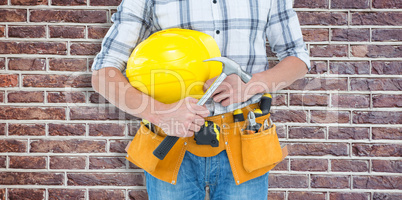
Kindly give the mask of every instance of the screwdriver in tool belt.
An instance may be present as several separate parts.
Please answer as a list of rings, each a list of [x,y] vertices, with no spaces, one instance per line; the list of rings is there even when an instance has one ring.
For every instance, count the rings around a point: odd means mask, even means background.
[[[257,132],[258,132],[258,131],[262,125],[261,124],[256,122],[255,120],[255,116],[254,112],[251,112],[251,110],[248,114],[248,124],[245,130],[246,134],[253,134]]]
[[[242,110],[240,109],[236,109],[233,113],[234,122],[240,122],[245,120],[243,114]]]
[[[262,115],[265,115],[269,113],[272,102],[272,97],[269,93],[265,93],[261,98],[260,103],[260,110],[262,111]]]
[[[156,133],[155,130],[156,132],[156,130],[153,124],[148,121],[149,120],[143,119],[142,120],[142,121],[144,124],[151,132]]]

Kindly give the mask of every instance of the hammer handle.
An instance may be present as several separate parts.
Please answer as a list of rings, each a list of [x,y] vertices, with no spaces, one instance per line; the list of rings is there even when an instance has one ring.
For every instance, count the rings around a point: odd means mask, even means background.
[[[158,159],[163,160],[167,154],[175,144],[178,141],[179,137],[171,136],[166,136],[164,139],[154,151],[153,153]]]

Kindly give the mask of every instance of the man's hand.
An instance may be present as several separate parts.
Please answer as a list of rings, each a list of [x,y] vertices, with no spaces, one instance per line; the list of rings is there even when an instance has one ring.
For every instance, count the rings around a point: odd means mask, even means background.
[[[251,80],[247,84],[242,81],[239,76],[232,74],[225,78],[225,79],[212,95],[213,100],[216,102],[221,103],[221,105],[226,106],[230,105],[230,104],[243,102],[247,100],[257,93],[263,92],[264,88],[262,82],[257,82],[256,78],[253,76]],[[205,92],[213,83],[217,77],[207,80],[203,87]]]
[[[160,110],[159,107],[153,121],[159,127],[168,135],[172,136],[183,137],[189,137],[193,136],[195,132],[198,132],[205,121],[203,118],[209,116],[209,110],[205,106],[201,106],[197,105],[198,100],[191,97],[187,97],[177,102],[172,104],[165,104],[166,106]]]

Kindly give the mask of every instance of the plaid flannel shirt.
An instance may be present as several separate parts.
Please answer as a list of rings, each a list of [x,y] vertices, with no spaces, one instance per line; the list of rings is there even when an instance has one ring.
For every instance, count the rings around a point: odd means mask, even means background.
[[[308,68],[310,68],[309,56],[303,39],[297,15],[293,8],[292,0],[123,0],[117,11],[112,17],[113,24],[106,35],[102,43],[102,49],[95,58],[91,70],[98,70],[105,67],[115,67],[124,72],[128,58],[134,48],[151,34],[160,30],[171,28],[179,28],[197,30],[210,35],[215,39],[223,56],[232,59],[241,65],[242,69],[252,74],[267,70],[269,66],[266,51],[266,41],[268,41],[272,50],[281,60],[289,56],[295,56],[305,62]],[[214,102],[210,99],[206,104],[212,115],[225,113],[258,102],[263,94],[256,94],[245,102],[233,104],[225,107],[218,103]]]

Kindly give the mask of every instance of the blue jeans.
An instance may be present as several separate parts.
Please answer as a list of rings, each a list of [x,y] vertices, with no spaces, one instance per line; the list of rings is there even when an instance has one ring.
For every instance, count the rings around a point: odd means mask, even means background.
[[[264,175],[238,185],[236,186],[226,151],[223,151],[219,154],[212,157],[199,157],[186,151],[186,153],[179,171],[176,186],[160,180],[145,172],[146,180],[146,186],[149,197],[149,200],[204,200],[206,193],[205,189],[208,185],[210,189],[210,200],[242,200],[246,199],[261,200],[267,200],[268,190],[268,173]]]

